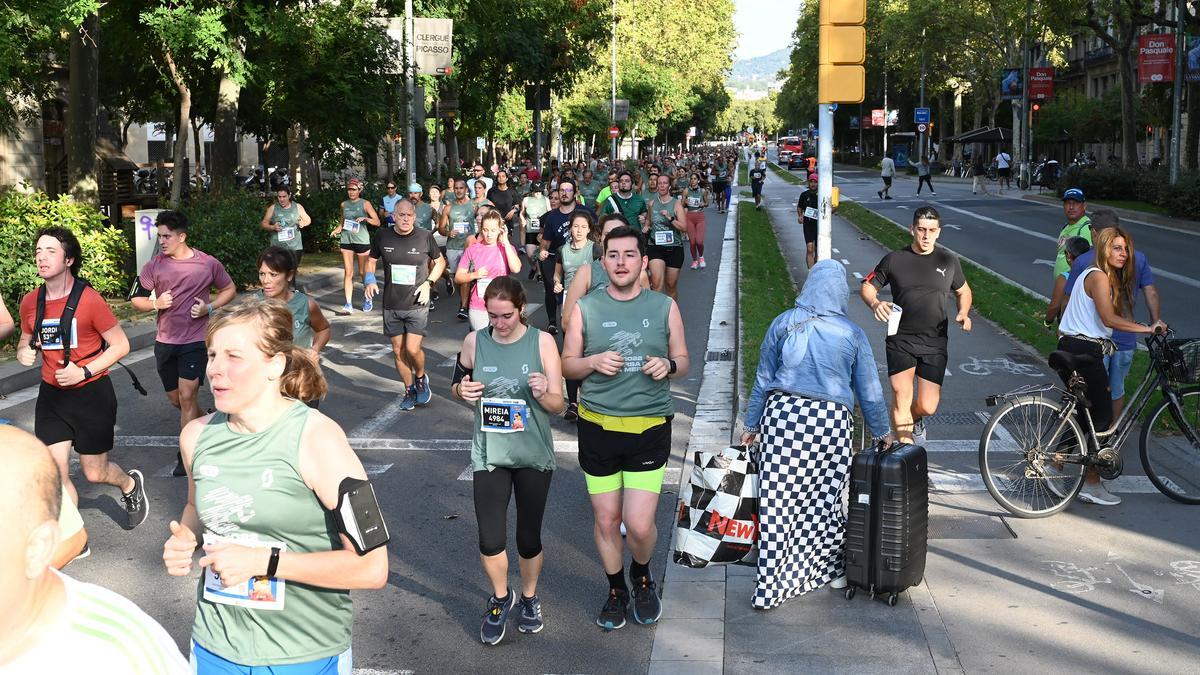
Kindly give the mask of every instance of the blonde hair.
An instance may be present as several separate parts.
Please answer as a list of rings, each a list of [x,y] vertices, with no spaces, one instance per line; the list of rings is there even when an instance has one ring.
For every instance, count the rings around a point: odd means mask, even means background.
[[[279,382],[280,391],[286,397],[304,401],[319,399],[327,393],[328,387],[318,363],[309,350],[293,343],[293,315],[284,303],[278,300],[250,298],[220,313],[209,323],[206,333],[206,345],[211,346],[213,338],[218,331],[227,326],[239,323],[253,323],[257,329],[259,351],[269,358],[282,354],[286,357],[286,364]]]
[[[1104,228],[1098,235],[1095,249],[1096,253],[1095,260],[1096,266],[1107,275],[1111,289],[1110,297],[1114,313],[1122,317],[1133,316],[1125,312],[1132,310],[1136,272],[1136,261],[1133,241],[1131,235],[1120,226],[1113,226]],[[1123,268],[1113,268],[1108,258],[1111,242],[1118,238],[1124,239],[1128,258]]]

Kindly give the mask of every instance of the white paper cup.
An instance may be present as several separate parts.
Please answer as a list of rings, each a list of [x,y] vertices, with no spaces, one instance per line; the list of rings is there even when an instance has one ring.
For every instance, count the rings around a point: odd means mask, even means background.
[[[895,336],[897,333],[901,318],[902,312],[902,308],[894,303],[891,306],[891,311],[888,318],[887,336]]]

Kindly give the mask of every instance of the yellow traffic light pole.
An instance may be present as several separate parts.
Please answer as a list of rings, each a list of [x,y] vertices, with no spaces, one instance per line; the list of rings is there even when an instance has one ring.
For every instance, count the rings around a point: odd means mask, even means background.
[[[831,226],[834,201],[832,154],[833,148],[833,114],[836,103],[861,103],[865,97],[865,38],[866,0],[820,0],[819,15],[818,149],[817,157],[819,206],[817,259],[831,258],[832,248]]]

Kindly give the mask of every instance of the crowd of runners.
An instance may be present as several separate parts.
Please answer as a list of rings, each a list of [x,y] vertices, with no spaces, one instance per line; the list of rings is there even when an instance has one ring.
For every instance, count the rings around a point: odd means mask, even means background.
[[[606,167],[595,160],[555,166],[544,176],[528,162],[509,171],[477,165],[445,186],[388,183],[378,204],[362,198],[363,183],[350,180],[337,223],[317,223],[287,189],[278,190],[260,218],[266,247],[257,254],[259,287],[240,294],[221,261],[189,245],[189,220],[180,211],[162,211],[157,220],[159,252],[137,272],[132,307],[156,314],[155,363],[167,401],[179,411],[178,490],[187,496],[184,508],[163,532],[162,564],[172,576],[199,575],[189,668],[161,627],[124,598],[56,571],[91,552],[69,467],[73,449],[86,480],[118,489],[130,531],[147,520],[148,502],[143,474],[112,461],[118,400],[109,374],[130,351],[129,341],[106,301],[80,275],[85,252],[69,228],[47,227],[31,243],[41,285],[20,300],[19,323],[0,305],[0,334],[19,328],[18,362],[42,367],[33,434],[5,426],[0,450],[12,488],[3,492],[21,516],[8,526],[26,547],[2,553],[0,579],[16,610],[1,620],[17,635],[59,637],[2,643],[0,665],[84,668],[95,657],[121,660],[135,643],[143,660],[129,661],[133,672],[246,672],[262,666],[289,673],[349,672],[353,590],[379,588],[387,581],[387,526],[366,472],[338,422],[317,410],[328,389],[319,358],[332,334],[330,318],[297,281],[306,237],[330,234],[338,240],[344,271],[339,315],[379,312],[394,355],[403,410],[430,405],[434,398],[422,346],[434,310],[455,314],[465,333],[447,395],[473,407],[472,470],[481,564],[492,588],[479,634],[483,644],[499,644],[513,612],[519,632],[538,633],[544,626],[537,584],[543,564],[541,527],[555,462],[549,419],[560,414],[577,425],[579,458],[594,516],[594,535],[607,586],[595,623],[605,630],[656,622],[663,611],[649,565],[657,540],[655,518],[671,444],[674,409],[670,380],[687,376],[689,360],[677,290],[681,269],[705,270],[705,211],[726,212],[738,159],[732,149],[706,149]],[[507,508],[515,495],[520,593],[509,582]],[[531,316],[521,276],[540,281],[544,316]],[[208,381],[216,410],[201,410],[198,390]],[[54,650],[76,639],[81,649]]]

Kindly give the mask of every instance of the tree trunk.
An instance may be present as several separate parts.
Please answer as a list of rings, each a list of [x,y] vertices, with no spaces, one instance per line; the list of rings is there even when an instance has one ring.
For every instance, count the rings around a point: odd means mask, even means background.
[[[67,118],[68,191],[76,200],[97,205],[99,198],[96,153],[98,101],[98,14],[91,14],[85,18],[81,26],[71,36],[69,55],[69,84]]]
[[[1126,168],[1135,167],[1138,161],[1135,110],[1136,85],[1134,63],[1130,48],[1126,46],[1118,51],[1118,60],[1121,89],[1121,108],[1122,118],[1121,122],[1122,148],[1121,159],[1122,167]]]
[[[179,107],[179,119],[174,147],[174,166],[170,200],[177,209],[180,202],[182,185],[186,177],[182,175],[183,159],[185,155],[187,138],[183,130],[190,125],[191,90],[175,62],[171,50],[164,45],[164,59],[167,64],[170,76],[179,93],[180,98]]]
[[[1188,82],[1186,98],[1187,105],[1186,112],[1187,121],[1183,143],[1183,168],[1194,170],[1198,168],[1198,153],[1200,141],[1200,86],[1195,82]]]
[[[387,180],[393,180],[396,173],[396,143],[393,136],[389,134],[388,138],[383,145],[386,149],[385,168],[387,175]]]
[[[458,175],[459,163],[459,148],[457,140],[456,118],[446,118],[444,125],[444,131],[443,142],[446,149],[447,171],[450,178]]]
[[[232,184],[233,177],[238,168],[239,160],[237,130],[238,106],[242,85],[230,74],[230,66],[222,67],[221,77],[218,87],[214,128],[214,140],[210,162],[212,187],[213,193],[219,194],[224,187]],[[237,38],[236,49],[240,52],[245,52],[244,40]]]
[[[286,134],[288,153],[288,173],[293,193],[299,192],[303,186],[300,175],[301,149],[300,127],[298,123],[292,123],[287,129]]]
[[[202,166],[203,155],[202,150],[201,129],[202,125],[199,119],[192,119],[191,124],[195,154],[193,173],[196,179],[197,186],[201,186]]]

